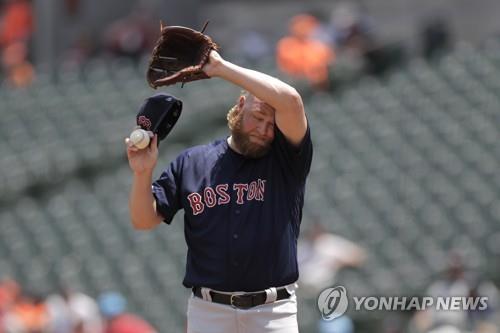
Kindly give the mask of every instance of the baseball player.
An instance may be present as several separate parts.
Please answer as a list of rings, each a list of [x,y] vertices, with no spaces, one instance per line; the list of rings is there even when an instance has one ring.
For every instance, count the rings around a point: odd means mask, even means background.
[[[183,285],[194,291],[188,302],[187,317],[187,331],[209,333],[298,332],[297,309],[295,290],[298,277],[297,258],[297,241],[302,214],[305,185],[312,158],[312,143],[301,97],[294,88],[275,78],[259,72],[241,67],[223,59],[216,51],[211,51],[208,63],[203,66],[204,73],[211,77],[219,77],[240,87],[245,91],[227,115],[231,135],[226,138],[184,150],[153,183],[152,176],[158,158],[157,139],[155,135],[149,148],[141,150],[127,146],[127,153],[133,176],[129,205],[132,224],[136,229],[147,230],[155,228],[163,221],[169,224],[178,210],[183,209],[185,234],[188,248],[186,270]]]

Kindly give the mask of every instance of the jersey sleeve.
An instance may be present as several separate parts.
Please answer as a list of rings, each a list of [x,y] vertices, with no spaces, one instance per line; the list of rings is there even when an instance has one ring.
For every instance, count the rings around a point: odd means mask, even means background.
[[[306,178],[309,172],[312,161],[313,149],[309,124],[308,125],[306,133],[301,143],[297,146],[292,145],[277,126],[275,128],[275,134],[274,147],[278,159],[285,170],[289,170],[297,181],[305,181]]]
[[[180,209],[180,193],[177,170],[179,164],[177,159],[169,165],[169,167],[164,170],[161,175],[152,185],[152,192],[156,202],[156,208],[163,218],[165,223],[170,224],[177,211]]]

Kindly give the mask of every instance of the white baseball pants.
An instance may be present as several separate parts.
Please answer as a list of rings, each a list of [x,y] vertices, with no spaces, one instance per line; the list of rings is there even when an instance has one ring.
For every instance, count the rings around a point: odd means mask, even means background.
[[[281,300],[271,303],[260,305],[246,310],[234,308],[229,305],[214,303],[192,295],[188,301],[187,318],[187,333],[265,333],[269,332],[276,333],[298,333],[297,310],[297,303],[295,291],[289,289],[292,295],[287,299]]]

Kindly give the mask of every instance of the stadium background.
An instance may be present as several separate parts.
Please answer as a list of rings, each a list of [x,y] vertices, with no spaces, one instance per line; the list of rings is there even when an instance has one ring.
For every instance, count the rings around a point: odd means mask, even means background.
[[[182,287],[186,249],[182,228],[182,212],[170,226],[163,226],[152,232],[135,232],[129,224],[127,200],[131,177],[122,141],[133,126],[137,106],[154,91],[147,87],[144,75],[151,41],[157,38],[159,18],[171,24],[199,27],[210,18],[208,33],[221,44],[223,57],[238,64],[250,66],[294,83],[303,95],[315,143],[315,155],[307,189],[302,231],[305,236],[314,223],[363,247],[369,255],[359,267],[343,269],[332,277],[331,284],[342,284],[354,295],[424,295],[429,285],[440,278],[449,263],[451,253],[462,260],[468,274],[479,280],[500,284],[500,129],[500,3],[493,1],[406,1],[384,0],[358,2],[358,17],[366,18],[379,51],[375,59],[361,56],[362,66],[353,66],[338,46],[335,60],[328,64],[328,86],[311,85],[306,79],[289,76],[276,65],[276,43],[288,33],[288,24],[294,15],[309,13],[327,27],[332,12],[342,3],[334,1],[225,2],[173,1],[29,1],[34,23],[17,36],[7,38],[6,12],[15,1],[0,1],[0,26],[2,59],[0,101],[0,278],[10,277],[19,283],[26,294],[51,295],[64,286],[97,298],[105,291],[118,291],[127,298],[128,310],[145,318],[161,332],[184,332],[187,289]],[[226,135],[225,115],[238,93],[238,89],[216,78],[164,90],[184,101],[184,113],[175,129],[160,150],[159,170],[184,148]],[[410,332],[414,313],[348,312],[357,332]],[[302,332],[318,332],[319,314],[314,293],[299,292],[299,320]],[[493,312],[489,329],[498,330],[499,316]],[[129,27],[137,27],[126,37],[120,35]]]

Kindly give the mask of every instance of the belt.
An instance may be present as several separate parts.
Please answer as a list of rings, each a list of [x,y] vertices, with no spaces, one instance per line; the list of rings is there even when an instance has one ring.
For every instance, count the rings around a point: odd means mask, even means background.
[[[231,294],[221,293],[211,290],[210,291],[211,301],[217,303],[221,304],[230,305],[234,308],[244,309],[248,309],[256,306],[261,305],[266,303],[267,295],[265,291],[261,292],[250,293],[240,294]],[[276,301],[289,298],[291,295],[287,290],[285,287],[277,289],[277,294]],[[200,298],[203,298],[202,293],[200,287],[193,287],[192,290],[194,295]]]

